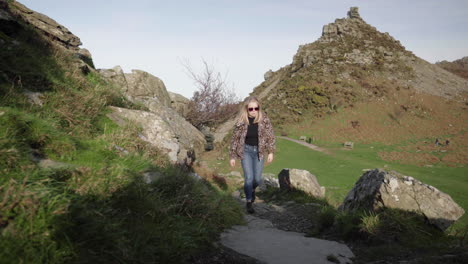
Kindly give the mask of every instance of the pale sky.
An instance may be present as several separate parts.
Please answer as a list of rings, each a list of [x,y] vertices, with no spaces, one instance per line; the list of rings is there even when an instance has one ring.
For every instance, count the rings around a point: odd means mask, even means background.
[[[83,41],[82,47],[91,51],[96,68],[111,68],[119,64],[126,73],[136,69],[144,70],[162,79],[169,91],[178,93],[190,98],[196,89],[191,79],[185,74],[181,61],[189,60],[195,70],[201,69],[203,58],[223,74],[227,74],[227,81],[231,83],[239,97],[244,98],[264,80],[263,74],[270,69],[274,71],[291,63],[299,45],[315,42],[321,35],[322,27],[338,18],[345,18],[350,6],[357,6],[362,18],[382,32],[388,32],[416,55],[432,63],[444,60],[452,61],[468,55],[468,0],[331,0],[326,1],[304,0],[238,0],[234,1],[220,0],[181,1],[137,0],[130,1],[116,0],[111,1],[93,0],[68,1],[60,0],[19,0],[27,7],[50,17],[66,27]]]

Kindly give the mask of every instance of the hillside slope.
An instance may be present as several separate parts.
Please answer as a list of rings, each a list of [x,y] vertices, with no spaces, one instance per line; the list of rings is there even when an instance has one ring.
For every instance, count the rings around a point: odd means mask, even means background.
[[[374,27],[366,23],[360,16],[356,8],[351,8],[347,18],[339,19],[323,27],[322,37],[312,43],[300,46],[291,64],[286,66],[275,72],[269,74],[268,78],[261,84],[255,88],[252,94],[263,99],[267,109],[278,125],[283,125],[290,120],[299,120],[301,115],[312,112],[318,117],[329,111],[333,111],[341,107],[350,107],[356,103],[381,98],[391,98],[396,96],[399,91],[404,90],[435,95],[459,101],[464,99],[460,96],[468,91],[468,82],[417,57],[411,52],[406,50],[402,44],[387,33],[381,33]]]
[[[90,55],[79,48],[80,40],[64,27],[46,16],[27,9],[17,2],[0,0],[0,259],[0,263],[181,263],[209,248],[224,228],[242,221],[240,209],[231,198],[192,176],[185,170],[172,165],[161,150],[142,139],[141,128],[130,122],[124,127],[119,127],[107,117],[110,106],[138,110],[143,107],[130,101],[95,72]],[[64,38],[58,37],[63,33],[67,33]],[[25,13],[30,19],[24,18]]]
[[[448,71],[453,73],[465,79],[468,79],[468,57],[464,57],[462,58],[451,62],[445,61],[437,62],[436,65],[437,65]]]

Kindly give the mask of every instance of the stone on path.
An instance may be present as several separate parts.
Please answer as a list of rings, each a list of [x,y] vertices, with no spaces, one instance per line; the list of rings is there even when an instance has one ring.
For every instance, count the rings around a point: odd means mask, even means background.
[[[264,262],[273,264],[276,263],[291,263],[300,264],[304,263],[329,264],[327,256],[333,255],[342,263],[353,263],[350,259],[354,257],[352,251],[345,245],[337,242],[318,239],[309,237],[305,237],[303,233],[291,232],[283,231],[273,227],[272,222],[248,214],[246,217],[247,226],[235,226],[230,229],[225,231],[221,236],[221,243],[225,246],[245,255],[249,256]]]
[[[373,211],[383,207],[412,211],[424,215],[432,224],[442,230],[446,229],[464,214],[464,210],[447,194],[430,185],[425,184],[409,176],[402,175],[394,171],[388,172],[382,169],[374,169],[364,173],[356,183],[352,190],[348,193],[339,209],[344,211],[369,210]]]
[[[280,188],[285,190],[294,189],[300,190],[313,196],[319,198],[325,197],[325,188],[320,185],[315,175],[311,174],[309,171],[305,170],[295,169],[291,169],[285,168],[279,173],[278,177]]]

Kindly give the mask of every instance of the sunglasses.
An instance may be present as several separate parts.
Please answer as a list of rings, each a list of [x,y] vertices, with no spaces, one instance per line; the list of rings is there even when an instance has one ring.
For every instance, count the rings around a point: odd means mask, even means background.
[[[255,111],[259,111],[259,107],[254,107],[256,108],[248,108],[248,111],[251,112],[255,110]]]

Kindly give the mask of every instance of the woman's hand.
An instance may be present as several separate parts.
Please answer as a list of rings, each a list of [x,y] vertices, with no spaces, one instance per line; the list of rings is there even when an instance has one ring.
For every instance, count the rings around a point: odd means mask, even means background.
[[[230,166],[233,167],[234,167],[236,162],[235,159],[231,159],[230,162]]]
[[[271,163],[272,162],[274,157],[273,153],[269,153],[267,159],[267,163]]]

